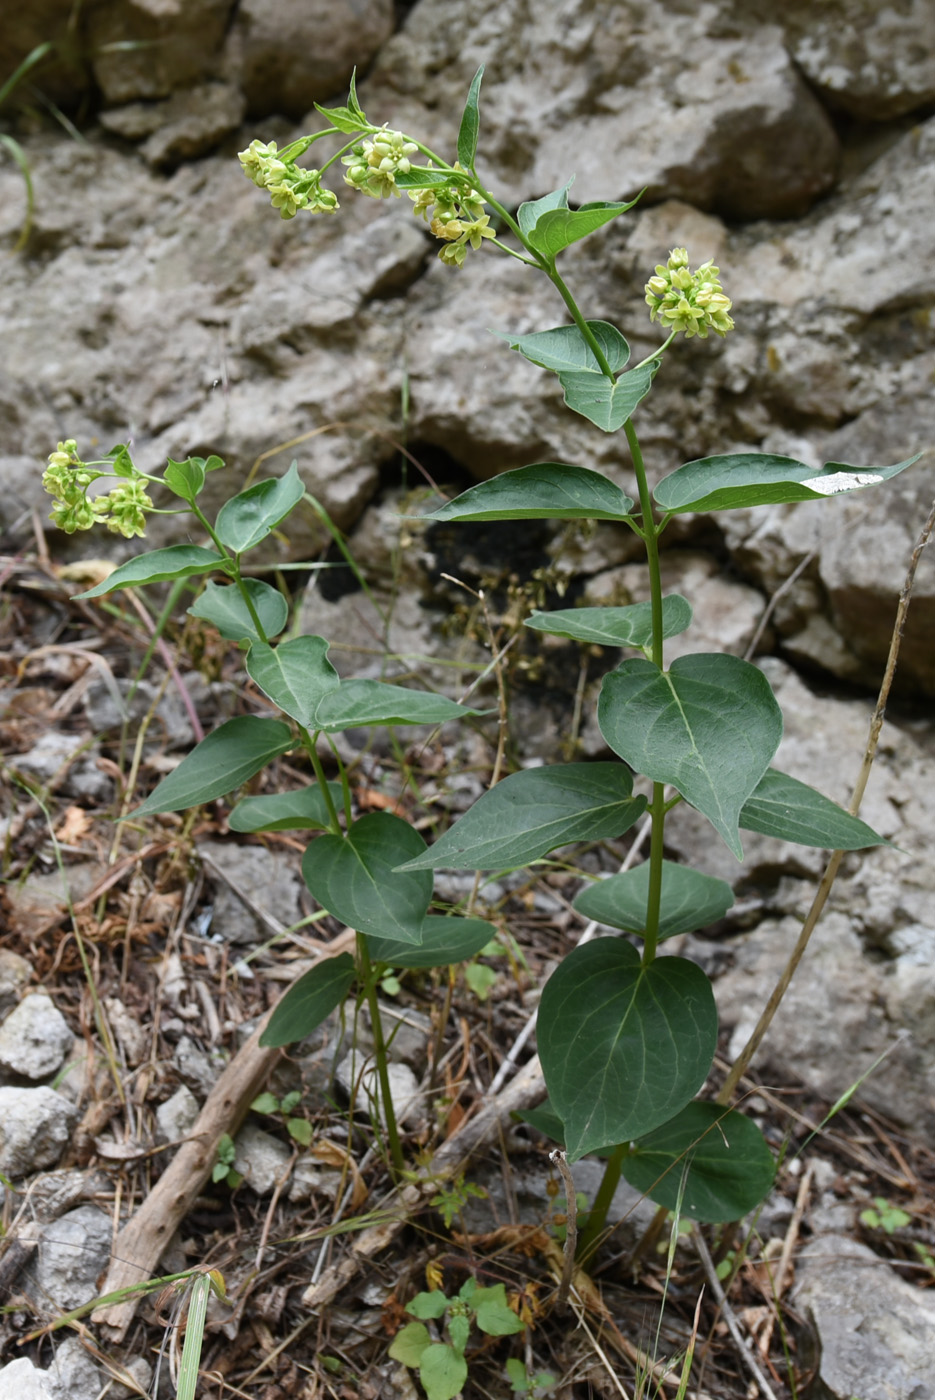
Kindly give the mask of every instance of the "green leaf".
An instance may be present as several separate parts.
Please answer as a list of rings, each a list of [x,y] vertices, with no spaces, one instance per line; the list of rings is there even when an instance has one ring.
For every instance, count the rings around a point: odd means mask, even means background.
[[[551,1103],[563,1122],[569,1160],[573,1162],[588,1152],[646,1134],[669,1119],[699,1090],[709,1071],[717,1043],[717,1013],[710,982],[699,967],[686,959],[664,956],[643,967],[636,949],[621,938],[602,938],[576,948],[565,958],[543,989],[537,1027],[540,1056]]]
[[[422,926],[422,942],[417,946],[381,937],[369,936],[367,942],[372,960],[399,969],[424,969],[461,963],[479,953],[496,934],[494,927],[480,919],[455,916],[438,916],[428,915]]]
[[[356,68],[351,76],[347,106],[328,109],[315,103],[316,110],[328,120],[337,130],[348,133],[369,129],[370,125],[360,106],[356,93]]]
[[[289,1136],[301,1146],[308,1147],[311,1143],[313,1136],[312,1124],[308,1120],[301,1118],[288,1118],[285,1125]]]
[[[421,1357],[432,1343],[431,1336],[422,1322],[412,1322],[403,1327],[396,1335],[388,1350],[389,1357],[411,1368],[418,1368]]]
[[[320,785],[313,784],[294,791],[243,798],[230,813],[228,824],[231,830],[242,833],[327,828],[331,817]],[[341,783],[331,782],[328,787],[335,805],[339,810],[343,801]]]
[[[866,824],[811,787],[774,769],[769,768],[740,812],[739,823],[741,828],[803,845],[836,850],[854,850],[889,843]]]
[[[526,235],[531,246],[550,260],[569,245],[587,236],[628,210],[636,204],[640,196],[628,202],[604,201],[586,203],[573,212],[566,207],[553,208],[539,214],[534,225]]]
[[[206,469],[204,459],[196,456],[179,462],[169,458],[163,476],[165,483],[173,493],[189,503],[193,503],[204,486]]]
[[[517,351],[533,364],[558,372],[579,371],[603,373],[591,347],[575,324],[518,337],[499,331],[492,332],[508,342],[511,349]],[[615,373],[626,365],[630,354],[629,345],[621,333],[610,323],[598,320],[586,322]]]
[[[260,1040],[261,1046],[278,1047],[302,1040],[319,1026],[347,996],[356,976],[356,969],[353,957],[347,952],[333,957],[324,957],[309,969],[283,996],[275,1007]]]
[[[564,399],[567,406],[588,419],[605,432],[616,432],[630,417],[637,406],[650,391],[652,382],[662,360],[654,359],[647,363],[623,374],[612,381],[603,374],[592,371],[577,371],[561,372],[558,376],[564,391]]]
[[[233,553],[238,555],[256,546],[287,516],[304,495],[304,486],[298,474],[297,465],[294,461],[285,475],[280,478],[271,478],[257,483],[232,498],[223,505],[218,514],[215,527],[218,538]]]
[[[558,764],[512,774],[480,797],[468,812],[437,840],[428,851],[407,863],[405,870],[448,869],[500,870],[527,865],[557,847],[580,841],[592,841],[621,835],[633,825],[645,808],[646,798],[632,796],[632,777],[620,764],[606,763]]]
[[[463,1356],[470,1336],[471,1326],[469,1318],[462,1314],[455,1313],[447,1319],[447,1328],[452,1347],[458,1354]]]
[[[98,597],[118,589],[177,579],[182,577],[201,575],[224,566],[225,559],[215,551],[197,546],[183,544],[160,549],[142,554],[115,569],[106,579],[92,588],[74,596],[80,599]]]
[[[836,462],[827,463],[819,470],[791,458],[771,454],[741,453],[701,459],[687,463],[660,481],[653,492],[656,501],[666,512],[707,511],[814,500],[860,489],[891,478],[916,462],[922,453],[891,466],[858,467]]]
[[[394,176],[396,186],[401,189],[434,188],[451,184],[456,175],[448,171],[419,166],[411,166],[408,172],[397,171]]]
[[[738,833],[739,813],[761,779],[782,737],[782,714],[766,679],[754,665],[728,655],[703,653],[681,657],[664,673],[643,657],[625,661],[604,679],[598,706],[599,727],[610,747],[633,768],[656,782],[669,783],[710,820],[739,861],[744,857]]]
[[[121,478],[132,479],[138,475],[133,463],[127,444],[118,444],[105,455],[112,461],[112,467],[114,474]],[[95,476],[100,474],[95,472]]]
[[[327,834],[315,839],[305,851],[301,869],[307,886],[320,905],[346,925],[376,938],[388,938],[410,945],[421,944],[426,912],[432,895],[433,881],[430,871],[400,872],[397,867],[426,849],[422,837],[405,820],[388,813],[369,814],[353,823],[345,837]]]
[[[326,694],[319,703],[314,722],[315,728],[327,733],[360,726],[379,725],[439,724],[460,716],[484,713],[458,704],[444,696],[367,679],[341,680],[339,687]]]
[[[475,1290],[471,1299],[471,1305],[477,1325],[481,1331],[490,1336],[505,1336],[525,1331],[525,1325],[515,1312],[509,1307],[504,1284],[500,1283],[489,1287],[480,1287]]]
[[[151,795],[129,815],[134,819],[151,814],[183,810],[218,798],[236,789],[272,760],[292,748],[294,742],[291,728],[283,722],[251,716],[245,716],[226,721],[199,743],[157,787]]]
[[[473,78],[461,120],[457,144],[458,160],[462,168],[467,171],[473,168],[476,152],[479,129],[479,96],[485,65],[481,65]]]
[[[772,1186],[775,1173],[774,1157],[755,1123],[734,1110],[708,1102],[689,1103],[673,1119],[635,1142],[621,1169],[628,1182],[658,1204],[674,1211],[680,1200],[680,1212],[697,1221],[715,1223],[738,1220],[760,1203]]]
[[[436,1320],[442,1316],[449,1305],[449,1301],[444,1292],[439,1289],[419,1293],[406,1306],[406,1312],[422,1320]]]
[[[619,521],[627,518],[634,505],[633,501],[603,475],[587,469],[560,463],[541,463],[504,472],[471,488],[423,518],[436,521],[479,521],[525,519],[598,519]]]
[[[236,584],[220,585],[208,580],[201,595],[187,610],[189,615],[210,622],[226,640],[260,642],[260,638],[252,617],[240,590]],[[283,630],[288,619],[288,605],[282,594],[272,586],[258,579],[243,579],[242,583],[250,598],[266,636],[274,636]]]
[[[666,939],[685,932],[693,932],[723,917],[734,902],[733,890],[727,882],[698,872],[691,868],[663,861],[659,932],[659,939]],[[648,860],[635,868],[589,885],[574,901],[574,907],[585,917],[606,925],[639,934],[645,931],[650,868]]]
[[[429,1400],[454,1400],[467,1381],[468,1369],[465,1359],[446,1343],[433,1343],[422,1354],[419,1366],[419,1377]]]
[[[538,200],[525,202],[518,207],[517,221],[522,233],[528,237],[542,216],[551,210],[568,210],[568,193],[574,181],[574,175],[565,186],[546,195]]]
[[[586,607],[533,613],[524,624],[542,632],[602,646],[648,648],[652,647],[652,606],[650,601],[621,607]],[[674,594],[663,598],[663,637],[668,638],[684,632],[692,621],[692,609],[684,597]]]
[[[338,689],[341,683],[337,672],[327,658],[329,643],[320,637],[305,635],[281,643],[275,649],[260,642],[252,644],[246,660],[247,672],[263,692],[283,711],[307,729],[313,728],[317,707],[327,694]]]
[[[273,1114],[279,1111],[280,1107],[280,1101],[271,1093],[267,1091],[256,1097],[250,1104],[250,1109],[255,1112],[266,1115]]]

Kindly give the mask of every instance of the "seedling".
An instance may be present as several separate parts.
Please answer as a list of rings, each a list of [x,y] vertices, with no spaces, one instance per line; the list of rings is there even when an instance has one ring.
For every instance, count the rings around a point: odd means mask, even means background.
[[[293,1116],[293,1111],[301,1100],[301,1091],[292,1091],[279,1100],[271,1093],[266,1091],[253,1100],[250,1106],[253,1111],[261,1114],[281,1117],[286,1130],[291,1138],[302,1147],[309,1147],[313,1134],[312,1125],[307,1119]]]
[[[418,1371],[421,1382],[430,1400],[453,1400],[467,1381],[469,1369],[465,1354],[473,1325],[489,1336],[501,1337],[524,1331],[525,1325],[509,1306],[504,1285],[500,1283],[489,1287],[478,1287],[475,1279],[469,1278],[454,1298],[449,1298],[440,1290],[419,1293],[406,1307],[406,1311],[419,1320],[406,1324],[395,1337],[389,1351],[390,1357]],[[439,1322],[448,1337],[447,1341],[436,1340],[425,1325],[427,1321]]]

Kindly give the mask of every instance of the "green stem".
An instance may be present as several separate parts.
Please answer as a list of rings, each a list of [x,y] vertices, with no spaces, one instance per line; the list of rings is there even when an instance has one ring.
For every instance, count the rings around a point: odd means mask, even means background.
[[[380,1085],[380,1098],[394,1172],[398,1177],[403,1173],[405,1165],[390,1089],[386,1046],[376,989],[376,978],[364,935],[357,932],[357,948],[359,973],[364,989],[370,1015],[377,1072]]]
[[[597,1247],[606,1226],[607,1218],[621,1174],[622,1163],[630,1151],[630,1144],[626,1142],[617,1145],[612,1151],[606,1161],[604,1173],[585,1226],[580,1235],[578,1244],[577,1257],[583,1263],[587,1260]]]
[[[302,726],[298,726],[303,745],[307,752],[317,781],[321,790],[330,817],[330,829],[333,835],[343,836],[339,818],[325,775],[317,750],[317,731],[314,735]],[[335,758],[338,763],[342,778],[342,784],[345,780],[343,770],[340,766],[340,760],[335,751]]]
[[[662,670],[664,650],[662,584],[658,541],[659,529],[654,516],[653,504],[639,442],[632,420],[628,418],[625,428],[638,488],[650,585],[652,629],[652,662]],[[649,808],[652,824],[650,847],[650,869],[644,942],[643,965],[647,966],[655,957],[658,940],[664,846],[664,828],[666,809],[663,784],[654,782],[651,802]]]

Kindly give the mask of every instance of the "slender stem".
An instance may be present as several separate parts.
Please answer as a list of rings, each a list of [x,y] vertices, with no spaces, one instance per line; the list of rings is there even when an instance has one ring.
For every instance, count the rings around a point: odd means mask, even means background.
[[[374,1049],[383,1117],[385,1122],[392,1163],[396,1174],[401,1175],[405,1165],[390,1087],[386,1046],[376,988],[376,977],[364,934],[357,932],[357,949],[359,973],[366,995],[374,1041]]]
[[[594,1251],[605,1229],[609,1210],[620,1179],[622,1164],[630,1149],[630,1143],[624,1142],[614,1147],[606,1162],[603,1176],[587,1219],[586,1224],[579,1237],[578,1258],[583,1264]]]
[[[338,815],[317,750],[317,731],[314,735],[300,725],[299,730],[303,744],[307,752],[317,781],[321,790],[330,817],[330,829],[332,833],[339,836],[343,835]]]

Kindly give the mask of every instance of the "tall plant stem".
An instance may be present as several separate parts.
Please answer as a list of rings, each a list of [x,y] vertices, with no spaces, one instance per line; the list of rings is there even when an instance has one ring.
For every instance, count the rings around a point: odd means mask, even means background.
[[[620,1179],[622,1164],[629,1151],[629,1143],[620,1143],[612,1150],[606,1161],[604,1172],[585,1225],[579,1237],[577,1256],[580,1262],[584,1264],[596,1248],[604,1231],[610,1207]]]
[[[642,519],[642,531],[646,549],[650,588],[652,631],[652,662],[662,670],[664,651],[662,589],[658,541],[660,532],[655,519],[652,500],[638,438],[632,420],[628,419],[624,425],[637,483]],[[650,846],[650,868],[644,941],[643,965],[647,966],[655,957],[658,940],[664,846],[664,828],[666,812],[663,783],[654,782],[649,810],[652,823]]]
[[[376,988],[376,978],[364,935],[357,932],[357,957],[359,973],[364,988],[370,1015],[377,1072],[380,1086],[381,1105],[394,1172],[399,1177],[403,1172],[405,1165],[390,1087],[386,1045]]]

